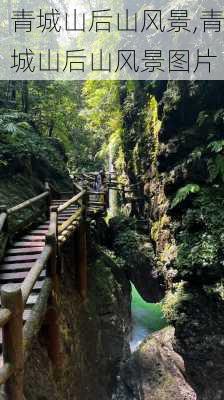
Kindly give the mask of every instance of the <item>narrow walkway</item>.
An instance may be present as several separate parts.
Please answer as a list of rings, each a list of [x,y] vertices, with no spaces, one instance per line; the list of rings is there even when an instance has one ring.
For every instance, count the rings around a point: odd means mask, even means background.
[[[9,285],[9,291],[17,290],[14,285],[21,288],[22,298],[21,326],[25,327],[33,316],[31,316],[33,307],[37,304],[40,294],[44,289],[44,283],[52,285],[54,281],[54,277],[57,272],[57,260],[60,255],[60,249],[71,237],[76,229],[80,227],[87,216],[91,218],[97,214],[105,212],[105,193],[94,193],[86,187],[84,188],[74,183],[75,190],[80,192],[76,195],[74,193],[68,194],[58,194],[58,199],[51,200],[51,191],[49,185],[46,185],[46,191],[38,196],[8,210],[3,208],[0,213],[0,233],[7,232],[8,223],[7,222],[10,215],[23,209],[41,200],[46,199],[49,215],[49,219],[35,227],[35,221],[33,221],[33,227],[27,232],[6,247],[5,254],[0,266],[0,290],[5,290],[5,285]],[[13,364],[14,355],[10,352],[15,350],[13,342],[15,341],[17,348],[19,342],[16,337],[17,333],[12,330],[8,330],[7,326],[15,324],[17,317],[16,312],[13,317],[13,311],[2,305],[3,301],[0,300],[1,309],[0,328],[0,383],[7,383],[8,386],[13,388],[11,393],[17,393],[16,384],[12,378],[8,379],[12,374],[13,368],[17,371],[17,366]],[[81,254],[80,262],[81,280],[84,286],[84,292],[82,289],[80,294],[85,296],[86,286],[86,241],[85,236],[86,232],[82,230],[79,234],[80,238]],[[15,353],[15,360],[14,364],[20,364],[19,359]],[[23,353],[23,348],[18,351]],[[20,333],[20,342],[22,347],[21,337]]]
[[[5,284],[12,283],[22,283],[30,270],[39,257],[45,245],[45,238],[49,228],[49,221],[44,222],[46,223],[40,225],[13,243],[11,247],[6,252],[6,254],[0,267],[0,287]],[[28,319],[33,305],[35,304],[39,293],[43,284],[43,281],[46,276],[46,272],[44,269],[41,273],[28,299],[23,315],[24,323]],[[63,222],[67,221],[77,210],[78,206],[70,206],[64,211],[58,213],[58,227],[60,228]],[[62,200],[56,200],[52,201],[52,206],[60,206],[70,199],[64,199]],[[0,345],[2,342],[2,338],[0,338]]]

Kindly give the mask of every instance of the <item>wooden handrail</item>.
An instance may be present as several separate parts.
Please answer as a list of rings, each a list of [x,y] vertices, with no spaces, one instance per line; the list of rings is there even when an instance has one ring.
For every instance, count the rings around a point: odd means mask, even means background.
[[[11,311],[11,317],[7,324],[3,328],[3,355],[4,369],[2,370],[3,374],[3,379],[6,379],[4,388],[6,397],[7,400],[23,400],[23,384],[24,368],[23,345],[23,309],[24,311],[21,289],[19,285],[13,284],[7,284],[2,287],[1,292],[1,296],[2,306]],[[12,375],[10,370],[10,365],[13,365]],[[9,367],[6,367],[8,363]]]
[[[34,264],[34,265],[29,272],[26,277],[21,286],[22,294],[24,305],[25,305],[35,284],[48,260],[52,252],[52,247],[49,245],[45,245],[45,246],[39,258]]]
[[[64,211],[65,210],[70,206],[77,203],[78,201],[79,200],[85,195],[86,191],[87,190],[83,190],[78,194],[76,195],[71,199],[66,202],[58,208],[58,212]]]
[[[32,310],[31,316],[24,326],[23,330],[24,340],[24,357],[26,361],[26,359],[28,355],[28,351],[30,347],[32,344],[32,340],[35,335],[37,335],[43,321],[45,317],[48,305],[48,300],[51,293],[52,287],[53,289],[52,279],[48,277],[45,280],[37,301]]]
[[[46,243],[44,248],[40,256],[34,264],[34,265],[29,272],[26,277],[21,286],[23,301],[25,305],[31,292],[41,273],[49,259],[55,249],[53,247],[53,243],[47,239],[54,237],[57,242],[57,207],[51,207],[50,222],[48,233],[46,236]]]
[[[3,356],[4,364],[0,371],[0,384],[5,384],[5,391],[7,400],[23,400],[23,394],[24,358],[32,338],[37,333],[48,309],[48,315],[47,319],[49,340],[50,346],[49,351],[52,357],[52,363],[60,354],[59,341],[57,342],[59,336],[59,332],[57,326],[57,307],[55,307],[54,296],[57,295],[58,285],[58,280],[60,276],[60,266],[58,261],[63,254],[59,250],[59,246],[69,239],[74,232],[78,227],[78,234],[77,238],[78,242],[76,260],[80,294],[83,299],[86,299],[87,293],[87,248],[86,244],[87,220],[87,213],[88,207],[91,202],[88,198],[92,195],[98,199],[92,201],[93,205],[103,206],[105,203],[101,198],[105,199],[106,191],[96,192],[89,191],[87,185],[83,187],[74,182],[74,187],[80,192],[60,206],[48,207],[49,228],[45,240],[45,245],[41,253],[24,280],[21,286],[12,284],[4,285],[1,290],[2,304],[3,308],[0,311],[0,326],[3,330]],[[47,182],[45,185],[45,192],[14,207],[7,210],[6,207],[0,207],[0,232],[7,229],[7,216],[34,204],[43,199],[47,198],[47,204],[50,205],[52,199],[50,186]],[[46,266],[46,276],[37,302],[32,309],[31,320],[26,322],[23,328],[23,313],[28,299],[37,281]],[[79,205],[78,209],[63,223],[58,227],[58,213],[63,211],[75,204]],[[51,310],[49,313],[49,304]]]
[[[83,173],[82,176],[83,174],[84,178],[89,179],[92,181],[96,181],[95,180],[94,176],[93,176]]]
[[[32,205],[41,200],[48,197],[49,195],[49,191],[47,191],[37,196],[25,201],[22,203],[9,209],[8,210],[8,214],[11,214],[19,211],[27,207]]]
[[[74,186],[77,190],[81,191],[84,189],[76,182],[74,182]]]
[[[81,208],[66,221],[59,227],[58,232],[60,234],[66,229],[76,220],[81,216],[83,212],[83,208]]]
[[[58,228],[57,229],[58,221],[57,223],[58,211],[58,207],[56,206],[54,206],[50,208],[50,222],[48,232],[49,235],[54,234],[57,236],[57,232]]]
[[[58,210],[56,206],[50,208],[50,223],[48,232],[46,236],[45,241],[46,245],[49,245],[52,249],[51,255],[46,267],[46,270],[47,276],[52,278],[54,285],[56,282],[57,267],[58,247]]]

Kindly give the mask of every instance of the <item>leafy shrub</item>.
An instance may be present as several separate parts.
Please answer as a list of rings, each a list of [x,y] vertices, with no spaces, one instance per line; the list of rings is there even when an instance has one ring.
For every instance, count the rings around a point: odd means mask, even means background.
[[[224,140],[218,140],[220,141],[215,141],[211,142],[208,146],[208,149],[212,151],[213,152],[217,153],[221,152],[224,148]]]
[[[192,183],[191,183],[181,188],[177,191],[176,195],[172,201],[171,205],[171,209],[175,207],[186,199],[190,194],[194,193],[198,193],[200,190],[200,186],[196,184]]]
[[[49,140],[48,138],[40,136],[32,127],[30,124],[29,119],[25,114],[17,112],[8,112],[0,115],[0,144],[1,142],[0,151],[0,171],[2,172],[16,165],[25,165],[27,160],[28,163],[37,162],[37,165],[44,165],[38,161],[42,161],[47,165],[51,166],[57,171],[65,171],[65,165],[63,156]]]
[[[213,281],[220,278],[224,273],[223,268],[223,262],[224,254],[223,250],[224,242],[224,216],[223,212],[224,200],[224,193],[221,187],[202,188],[197,198],[193,199],[193,209],[189,209],[183,219],[182,230],[176,234],[177,244],[177,258],[175,262],[175,266],[181,279],[186,279],[194,277],[200,277],[208,281],[211,277]]]
[[[180,313],[182,306],[183,302],[187,302],[191,301],[191,295],[185,291],[185,286],[184,282],[181,282],[174,285],[173,290],[168,291],[162,303],[162,309],[165,316],[167,320],[171,323],[175,323],[178,319],[178,323],[182,317],[182,323],[185,316],[186,315],[180,315]]]

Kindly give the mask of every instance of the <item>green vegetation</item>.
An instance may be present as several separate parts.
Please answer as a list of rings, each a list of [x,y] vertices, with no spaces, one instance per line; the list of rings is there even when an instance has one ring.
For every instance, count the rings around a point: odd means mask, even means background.
[[[190,306],[192,300],[191,293],[192,287],[200,291],[200,300],[205,296],[214,297],[216,302],[223,301],[224,217],[223,209],[224,205],[224,91],[218,87],[222,84],[203,82],[150,82],[87,81],[83,82],[0,82],[0,175],[2,179],[0,186],[1,202],[6,202],[9,188],[9,177],[17,189],[20,183],[22,189],[18,199],[11,187],[8,203],[17,203],[21,198],[40,191],[44,180],[48,179],[56,185],[64,187],[64,176],[68,185],[68,169],[71,174],[85,170],[97,170],[103,166],[108,170],[109,159],[116,169],[118,181],[126,186],[126,192],[120,192],[119,200],[129,219],[121,215],[108,221],[111,236],[107,243],[110,249],[104,250],[105,256],[119,273],[124,272],[147,301],[156,285],[167,292],[163,307],[167,319],[173,323],[187,323],[182,310]],[[99,292],[104,290],[107,275],[102,274],[97,282]],[[101,269],[100,260],[96,264],[96,268]],[[31,175],[33,179],[30,187],[29,182]]]
[[[187,185],[179,189],[176,194],[171,204],[171,208],[173,208],[175,207],[186,199],[190,194],[194,193],[198,193],[200,190],[200,186],[196,184],[190,183],[192,184],[187,184]]]
[[[223,226],[224,222],[223,209],[224,202],[223,189],[218,187],[213,187],[212,192],[209,188],[201,190],[197,198],[195,198],[192,205],[194,208],[188,209],[183,219],[183,224],[181,229],[177,236],[178,246],[177,258],[175,264],[180,274],[184,279],[195,276],[201,279],[215,280],[219,281],[223,273],[222,258],[223,250],[224,230]]]
[[[185,315],[181,313],[183,304],[191,303],[192,297],[190,293],[186,290],[185,285],[183,282],[174,285],[173,290],[169,291],[165,297],[165,298],[162,303],[162,310],[166,318],[170,323],[174,323],[178,321],[182,323],[184,322]],[[181,321],[179,320],[182,319]]]

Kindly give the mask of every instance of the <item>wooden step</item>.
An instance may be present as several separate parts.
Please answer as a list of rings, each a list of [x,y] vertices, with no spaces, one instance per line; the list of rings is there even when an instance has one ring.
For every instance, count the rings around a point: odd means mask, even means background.
[[[11,255],[15,254],[19,255],[19,254],[23,255],[28,254],[40,254],[42,250],[43,246],[42,247],[31,247],[27,246],[29,247],[17,248],[12,248],[7,251],[6,255]]]
[[[34,288],[32,290],[31,294],[34,295],[39,294],[40,291],[43,285],[44,281],[43,277],[40,277],[40,279],[38,279],[34,286]],[[1,292],[1,288],[7,283],[2,282],[1,284],[0,282],[0,290]],[[11,282],[14,283],[16,282]]]
[[[30,295],[27,301],[26,305],[26,309],[31,309],[36,303],[38,299],[38,293],[35,294],[31,295]]]
[[[59,214],[62,213],[70,211],[73,212],[77,210],[78,206],[70,206],[64,210],[59,212]]]
[[[35,263],[20,263],[16,264],[12,263],[14,264],[4,264],[0,265],[0,274],[1,272],[12,271],[16,272],[29,271],[31,269],[34,264]]]
[[[71,199],[64,199],[62,200],[53,202],[52,205],[53,206],[60,206],[64,204],[69,200]]]
[[[46,235],[48,231],[48,228],[44,229],[39,229],[33,230],[29,233],[32,235],[36,235],[34,236],[39,235]]]
[[[27,271],[23,271],[21,272],[12,272],[0,273],[0,282],[1,284],[12,283],[19,283],[23,281],[27,275],[28,272]]]
[[[44,236],[36,235],[38,236],[34,235],[28,235],[24,236],[20,239],[23,241],[45,241],[45,237]]]
[[[39,242],[36,241],[32,242],[26,241],[20,241],[13,243],[13,247],[16,248],[33,247],[39,247],[43,248],[44,246],[44,240]]]
[[[42,280],[38,280],[35,284],[32,290],[31,294],[35,294],[36,292],[40,292],[41,288],[42,288],[43,284],[44,281]]]
[[[14,255],[6,256],[3,261],[5,263],[16,263],[25,262],[23,261],[30,263],[28,262],[33,262],[37,260],[38,259],[38,255],[36,254],[32,255],[33,254],[29,255]]]
[[[24,271],[20,272],[8,272],[0,273],[0,284],[12,282],[13,283],[19,283],[23,281],[26,277],[28,273],[27,271]],[[39,279],[44,279],[46,276],[46,272],[44,271],[43,270],[39,276]]]
[[[58,215],[59,219],[60,217],[69,216],[73,215],[73,212],[71,211],[67,211],[69,212],[63,212],[59,213],[59,217]]]
[[[31,315],[32,311],[32,309],[25,309],[23,315],[23,321],[26,322],[28,321]]]

